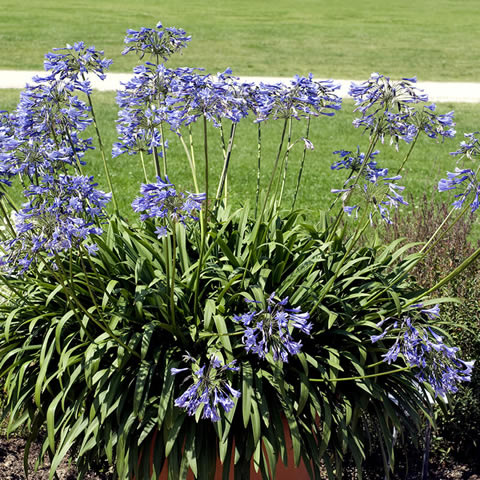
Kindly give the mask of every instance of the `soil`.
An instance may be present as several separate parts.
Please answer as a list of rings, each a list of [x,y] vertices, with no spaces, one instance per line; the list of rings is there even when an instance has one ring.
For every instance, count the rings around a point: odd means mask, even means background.
[[[7,439],[5,436],[0,436],[0,480],[25,480],[26,478],[24,467],[24,453],[26,441],[20,437],[12,436]],[[35,471],[35,464],[40,451],[39,445],[33,444],[30,449],[28,464],[29,464],[29,480],[49,480],[49,463],[48,458],[45,458],[45,463]],[[55,480],[77,480],[77,472],[75,467],[72,463],[65,460],[57,468]],[[86,475],[84,480],[111,480],[114,476],[107,474],[100,474],[91,472]]]
[[[23,461],[23,457],[25,446],[25,440],[20,437],[12,436],[7,439],[5,436],[0,436],[0,480],[26,480]],[[465,465],[458,464],[454,465],[431,465],[428,480],[480,480],[480,469]],[[45,463],[35,471],[35,464],[40,450],[37,444],[31,446],[29,458],[29,480],[49,480],[49,462],[47,457]],[[66,460],[57,468],[55,480],[77,480],[77,472],[74,464]],[[114,476],[110,473],[103,473],[89,472],[84,480],[112,480]],[[421,480],[421,473],[412,473],[391,476],[391,480]],[[369,480],[383,480],[385,475],[375,472],[365,472],[364,479]],[[357,477],[352,469],[345,480],[352,480]]]

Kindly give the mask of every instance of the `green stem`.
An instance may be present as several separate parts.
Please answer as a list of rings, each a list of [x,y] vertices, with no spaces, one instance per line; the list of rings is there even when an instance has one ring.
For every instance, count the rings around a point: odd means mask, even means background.
[[[404,308],[419,302],[423,298],[427,296],[435,291],[440,288],[454,278],[464,270],[474,261],[480,256],[480,248],[479,248],[456,268],[445,277],[428,290],[419,296],[412,300],[406,303],[403,307]]]
[[[170,293],[170,304],[172,324],[177,332],[175,314],[175,301],[174,297],[175,287],[176,260],[176,250],[177,246],[176,241],[176,224],[177,223],[173,222],[172,229],[172,262],[171,278]]]
[[[425,259],[430,250],[435,247],[438,243],[463,215],[469,207],[467,204],[456,218],[455,220],[430,247],[428,250],[424,251],[426,247],[430,244],[432,239],[436,236],[441,227],[445,224],[448,218],[454,210],[453,208],[444,220],[441,225],[434,233],[427,243],[422,248],[418,254],[420,255],[415,259],[399,274],[394,278],[390,284],[375,294],[364,306],[366,308],[372,304],[375,300],[386,292],[405,278],[410,271],[420,262]],[[420,298],[426,296],[425,292]],[[432,291],[433,291],[440,287],[435,287]]]
[[[305,144],[304,148],[300,167],[299,172],[297,179],[292,206],[292,211],[294,208],[296,203],[297,197],[301,182],[301,178],[302,178],[305,161],[307,148]],[[309,133],[311,117],[309,115],[307,118],[307,124],[305,137],[308,141],[309,135]]]
[[[76,152],[74,143],[71,137],[71,135],[67,125],[65,123],[64,125],[64,129],[67,136],[67,138],[73,153],[76,161],[76,167],[78,170],[79,174],[83,176],[84,175],[80,159],[78,155]],[[64,172],[66,173],[65,169]]]
[[[17,238],[17,235],[13,226],[11,222],[8,214],[3,204],[3,200],[4,199],[0,198],[0,209],[4,218],[4,220],[8,227],[13,238]]]
[[[147,170],[146,172],[146,167],[143,154],[143,151],[140,150],[140,157],[143,170],[144,174],[145,181],[148,185],[149,182],[148,179]]]
[[[165,266],[166,282],[167,290],[169,290],[171,285],[170,280],[171,274],[170,263],[171,259],[170,250],[170,240],[168,235],[164,237],[163,238],[164,247],[165,253]],[[169,298],[170,296],[170,291],[169,293]],[[175,319],[173,319],[174,323]]]
[[[104,315],[97,302],[90,283],[88,278],[88,274],[86,269],[85,267],[82,249],[80,249],[80,262],[83,274],[88,291],[96,310],[99,314],[103,322],[106,323]]]
[[[265,198],[262,209],[260,213],[259,220],[260,222],[263,217],[272,187],[275,177],[279,162],[284,141],[288,121],[287,117],[284,122],[279,145],[276,157],[272,171]]]
[[[204,144],[204,150],[205,172],[205,185],[206,205],[205,212],[204,210],[205,224],[206,224],[208,216],[209,192],[209,170],[208,147],[208,141],[207,124],[207,120],[205,114],[203,117],[203,122]]]
[[[3,184],[0,185],[1,191],[0,196],[3,196],[12,209],[16,212],[18,212],[18,208],[16,205],[16,204],[5,189]]]
[[[98,140],[103,162],[104,169],[108,185],[109,188],[112,194],[112,201],[114,208],[115,212],[118,213],[118,206],[110,174],[108,167],[103,143],[98,126],[94,109],[92,101],[90,94],[87,94],[87,97],[91,111],[96,134]]]
[[[255,208],[254,216],[257,217],[257,214],[259,202],[260,187],[261,171],[261,121],[257,125],[257,176]]]
[[[191,154],[188,149],[187,145],[186,145],[182,135],[180,133],[179,136],[182,145],[186,154],[190,167],[192,174],[195,190],[196,193],[199,193],[199,189],[196,174],[196,168],[194,158],[192,158]]]
[[[293,121],[291,116],[289,119],[288,127],[287,148],[283,160],[283,171],[281,183],[280,193],[277,199],[277,206],[279,209],[283,198],[284,189],[286,181],[287,176],[288,162],[290,148],[291,144],[292,130],[292,123]]]
[[[350,198],[353,193],[354,189],[358,183],[361,176],[366,168],[369,159],[378,141],[379,137],[378,131],[376,130],[371,141],[363,162],[358,172],[353,184],[352,184],[348,193],[343,203],[348,203]],[[344,214],[343,208],[342,207],[337,215],[336,219],[327,239],[327,242],[333,239],[337,229]]]
[[[404,167],[410,156],[410,155],[414,148],[420,133],[420,129],[418,129],[416,134],[413,140],[410,145],[410,147],[400,167],[397,171],[396,175],[399,175],[402,171]]]
[[[236,123],[232,123],[232,126],[229,139],[228,146],[226,150],[224,150],[224,164],[221,176],[216,195],[216,201],[215,210],[216,210],[220,201],[222,194],[223,189],[225,188],[225,199],[227,194],[227,176],[229,164],[231,156],[236,129]]]
[[[331,381],[329,382],[346,381],[359,380],[369,378],[373,378],[403,371],[411,370],[412,367],[403,367],[387,371],[374,374],[371,374],[363,376],[348,377],[340,378],[315,379],[310,379],[311,382],[320,382]]]
[[[198,267],[196,271],[194,303],[194,323],[196,323],[198,317],[200,280],[200,273],[203,267],[204,256],[206,244],[207,227],[208,219],[208,210],[209,194],[208,175],[209,171],[208,164],[208,146],[207,123],[206,117],[203,116],[204,146],[205,168],[205,195],[206,193],[205,207],[200,221],[201,227],[201,240],[199,260]]]
[[[161,145],[162,158],[164,174],[164,177],[168,176],[167,175],[167,160],[165,144],[164,137],[163,122],[160,122]]]
[[[339,273],[345,262],[349,257],[354,247],[367,227],[369,222],[364,221],[367,214],[366,208],[360,223],[358,223],[355,231],[347,246],[345,253],[342,258],[338,264],[333,276],[332,276],[321,290],[317,301],[311,309],[309,315],[311,316],[321,303],[330,290],[334,283],[338,277]]]
[[[160,167],[158,151],[157,147],[153,147],[153,153],[154,163],[155,173],[156,177],[160,177],[160,172],[161,174]]]

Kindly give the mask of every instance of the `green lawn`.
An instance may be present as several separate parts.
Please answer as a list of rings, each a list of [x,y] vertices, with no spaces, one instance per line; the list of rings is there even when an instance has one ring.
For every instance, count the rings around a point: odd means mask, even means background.
[[[313,73],[322,77],[364,79],[374,70],[395,77],[418,75],[419,80],[438,80],[478,81],[480,77],[480,38],[478,31],[480,12],[477,0],[454,2],[450,0],[408,0],[400,2],[340,0],[283,0],[267,1],[251,0],[235,1],[231,0],[185,1],[172,0],[135,2],[123,0],[79,0],[75,2],[60,2],[56,0],[31,0],[25,3],[14,0],[0,0],[0,43],[0,69],[37,69],[42,67],[43,54],[53,48],[80,40],[104,49],[107,55],[115,60],[113,71],[131,71],[132,59],[120,56],[125,29],[154,25],[159,19],[167,26],[184,27],[194,38],[183,56],[175,64],[203,67],[214,73],[230,66],[238,75],[286,75]]]
[[[341,187],[345,173],[329,170],[335,158],[331,152],[340,149],[355,150],[358,144],[364,152],[369,140],[351,126],[353,102],[346,101],[342,110],[333,118],[323,117],[313,120],[310,137],[315,146],[314,152],[308,152],[303,185],[299,198],[299,207],[326,209],[334,199],[329,189]],[[409,162],[402,182],[407,188],[405,192],[418,196],[435,192],[438,179],[445,177],[447,170],[453,171],[456,160],[447,153],[456,149],[465,132],[478,131],[480,126],[480,109],[475,104],[439,104],[438,111],[443,113],[454,109],[456,114],[458,138],[438,144],[425,136],[421,137]],[[239,124],[230,171],[230,191],[232,200],[236,205],[247,200],[253,202],[255,195],[257,155],[257,126],[247,119]],[[109,160],[114,184],[122,211],[130,212],[130,203],[137,194],[143,178],[139,156],[123,155]],[[174,134],[170,133],[168,155],[170,179],[183,189],[192,190],[193,186],[189,166],[180,143]],[[96,93],[94,99],[108,154],[112,144],[116,140],[115,121],[118,111],[114,101],[114,93]],[[262,125],[263,152],[262,185],[265,189],[278,146],[282,123],[278,121]],[[209,134],[210,161],[212,180],[219,176],[222,164],[222,158],[218,131],[211,126]],[[400,152],[396,153],[394,148],[386,144],[380,146],[379,165],[388,167],[394,171],[400,164],[407,149],[405,144],[401,145]],[[299,145],[293,149],[289,159],[290,181],[287,185],[286,198],[291,200],[303,148]],[[89,152],[87,172],[93,174],[102,187],[107,189],[99,152]],[[0,91],[0,109],[12,110],[16,105],[19,90]],[[201,129],[195,124],[196,151],[199,172],[203,171],[203,147]],[[305,123],[295,122],[293,138],[304,137]],[[451,194],[437,194],[439,199],[450,201]],[[155,178],[151,167],[150,180]]]

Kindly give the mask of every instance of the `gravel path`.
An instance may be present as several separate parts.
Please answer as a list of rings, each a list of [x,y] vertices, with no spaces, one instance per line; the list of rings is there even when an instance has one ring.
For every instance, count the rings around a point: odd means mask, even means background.
[[[480,103],[480,83],[442,82],[418,82],[418,87],[423,90],[429,95],[429,99],[434,102],[455,102]],[[46,73],[42,71],[24,71],[0,70],[0,88],[23,88],[27,82],[29,82],[34,75],[42,75]],[[105,81],[101,81],[96,77],[91,78],[93,88],[103,91],[112,91],[118,89],[121,83],[131,79],[131,74],[125,73],[109,73]],[[265,82],[269,83],[284,82],[288,82],[290,78],[274,77],[241,77],[242,80],[250,82]],[[343,97],[348,97],[348,90],[351,80],[336,80],[342,86],[338,94]],[[354,80],[358,82],[361,80]]]

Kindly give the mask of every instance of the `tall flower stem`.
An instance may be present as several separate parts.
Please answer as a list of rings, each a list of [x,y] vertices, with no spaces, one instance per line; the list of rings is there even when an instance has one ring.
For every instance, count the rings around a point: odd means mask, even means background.
[[[474,252],[456,268],[432,287],[418,297],[406,303],[403,307],[404,308],[413,304],[418,303],[418,301],[432,293],[440,288],[456,277],[472,263],[480,256],[480,248],[479,248]]]
[[[288,118],[286,118],[283,125],[281,136],[277,153],[269,182],[267,189],[265,198],[261,212],[260,211],[259,222],[262,219],[267,205],[272,187],[276,174],[283,146],[288,122]]]
[[[84,175],[82,165],[77,152],[76,154],[75,146],[73,140],[72,140],[70,132],[67,126],[68,125],[64,125],[65,132],[67,136],[68,141],[70,145],[76,161],[76,168],[77,168],[80,175]],[[113,192],[112,190],[112,194],[113,196]],[[56,143],[56,138],[55,141]]]
[[[181,134],[179,134],[179,136],[181,143],[183,147],[189,163],[192,174],[193,181],[194,183],[195,193],[199,193],[199,189],[198,184],[196,173],[196,169],[194,155],[192,158],[192,153],[191,155],[192,150],[189,151],[189,149],[186,144]]]
[[[369,147],[365,155],[364,160],[350,189],[346,196],[345,203],[349,201],[355,187],[358,183],[360,178],[365,170],[369,159],[378,141],[379,137],[378,131],[375,131],[372,139],[370,142]],[[331,241],[334,236],[342,218],[343,218],[344,212],[343,208],[341,208],[338,213],[333,226],[326,241]]]
[[[230,135],[227,148],[224,151],[224,163],[216,195],[215,206],[215,211],[217,208],[219,203],[222,196],[222,192],[225,188],[225,202],[227,197],[227,177],[229,164],[235,136],[236,128],[236,123],[232,123]]]
[[[453,221],[431,245],[433,239],[437,236],[452,214],[456,209],[452,208],[445,218],[427,242],[418,253],[418,256],[407,266],[403,272],[399,274],[392,280],[390,284],[380,291],[366,303],[366,307],[375,301],[378,297],[382,295],[405,278],[408,273],[427,257],[428,253],[436,246],[463,216],[470,207],[471,206],[467,204]],[[427,294],[436,290],[446,283],[444,278],[439,285],[438,284],[418,298],[424,298]],[[458,274],[472,262],[470,260],[465,266],[465,262],[454,270]],[[471,255],[476,259],[478,255],[475,252]],[[450,274],[446,278],[450,279],[455,277]],[[408,305],[416,302],[414,301],[408,303]],[[463,264],[464,266],[460,269]]]
[[[205,222],[206,225],[208,214],[209,192],[209,170],[208,147],[208,142],[207,123],[207,119],[205,115],[203,115],[203,126],[204,146],[205,180],[205,187],[206,203],[206,207],[204,212]]]
[[[314,382],[323,382],[327,381],[331,382],[344,381],[349,381],[360,380],[368,378],[373,378],[400,372],[405,371],[411,370],[412,369],[412,366],[402,367],[395,369],[390,370],[383,372],[361,376],[349,377],[338,377],[340,378],[332,377],[324,379],[309,379],[309,381]]]
[[[3,198],[0,198],[0,209],[2,213],[5,222],[12,236],[13,236],[14,239],[17,235],[8,215],[7,211],[5,209],[3,202]]]
[[[87,93],[87,97],[92,116],[97,138],[99,143],[100,150],[102,157],[104,169],[108,186],[112,194],[112,201],[115,211],[118,215],[119,210],[110,174],[106,159],[105,151],[99,128],[97,122],[92,100],[90,94]]]
[[[281,136],[276,157],[267,190],[262,209],[257,217],[253,230],[252,235],[253,237],[257,237],[263,217],[265,212],[269,197],[276,174],[282,151],[288,122],[288,118],[286,118],[283,125]],[[245,279],[247,271],[252,257],[254,248],[251,248],[248,257],[243,273],[241,283],[243,289]],[[264,232],[261,236],[261,238],[256,239],[258,243],[256,244],[261,244],[266,234],[266,228]],[[272,218],[269,216],[269,220]]]
[[[198,301],[200,285],[200,273],[203,267],[204,256],[206,244],[207,227],[208,219],[209,188],[208,177],[209,172],[208,157],[208,145],[207,122],[205,115],[203,117],[204,147],[205,175],[205,193],[206,197],[205,202],[205,206],[201,220],[201,239],[200,252],[197,270],[196,269],[194,304],[194,322],[197,322],[198,312]]]
[[[171,257],[172,263],[172,268],[170,274],[171,278],[170,291],[170,300],[171,320],[176,332],[177,330],[176,325],[175,312],[175,285],[176,263],[176,251],[177,247],[176,234],[176,222],[173,222],[172,229],[172,253]],[[167,259],[167,263],[168,261],[171,259]]]
[[[167,156],[166,152],[164,135],[163,122],[160,122],[161,145],[162,158],[164,174],[164,177],[168,176],[167,175]]]
[[[301,182],[305,162],[307,147],[305,144],[303,152],[301,163],[297,179],[296,186],[292,203],[292,211],[294,208],[296,203],[297,197]],[[308,141],[310,126],[311,118],[309,115],[307,118],[307,123],[305,137]]]
[[[15,202],[8,193],[5,188],[3,184],[0,184],[0,196],[3,200],[4,197],[6,201],[9,206],[16,212],[18,212],[18,208]],[[25,187],[23,184],[23,188],[25,189]]]
[[[148,185],[149,182],[148,179],[147,170],[146,172],[146,167],[143,154],[143,151],[140,150],[140,156],[142,167],[144,173],[144,177],[145,181]]]
[[[288,126],[287,144],[287,148],[283,160],[283,168],[280,191],[279,195],[277,197],[277,207],[279,208],[283,198],[284,189],[286,181],[287,175],[289,152],[291,147],[292,129],[292,124],[293,122],[292,117],[289,117]],[[278,189],[278,183],[277,185],[277,191]],[[280,184],[280,177],[279,182]]]
[[[160,167],[159,156],[157,147],[153,147],[153,153],[154,165],[156,177],[159,177],[161,173]]]
[[[171,265],[170,263],[172,259],[170,249],[170,240],[168,235],[164,237],[163,238],[163,245],[165,253],[165,266],[166,282],[167,290],[169,293],[169,298],[170,296],[170,289],[171,281],[170,283],[171,273]],[[174,315],[173,314],[172,323],[173,325],[175,321]]]
[[[309,315],[311,316],[321,303],[330,290],[337,278],[345,262],[349,257],[354,247],[369,224],[366,220],[367,212],[365,208],[365,211],[360,222],[359,222],[354,234],[348,243],[345,253],[341,259],[336,266],[336,269],[333,276],[331,277],[319,293],[317,301],[311,309]]]
[[[259,203],[260,185],[261,175],[261,160],[262,156],[261,143],[261,125],[260,121],[257,125],[257,181],[256,185],[255,206],[255,210],[254,215],[257,216],[258,207]]]
[[[410,144],[409,150],[403,160],[401,165],[397,171],[396,175],[399,175],[402,171],[404,167],[410,156],[410,155],[414,148],[420,133],[420,129],[418,129],[416,134],[413,140]]]

